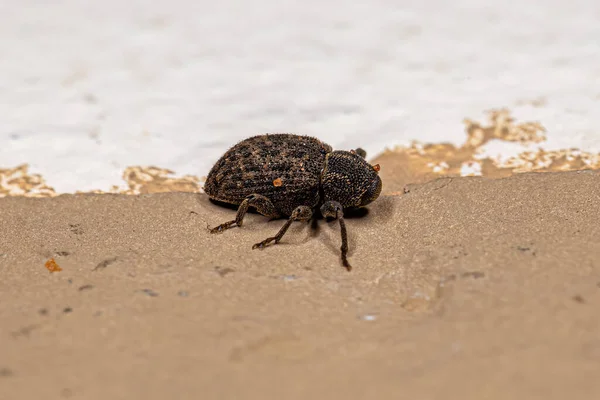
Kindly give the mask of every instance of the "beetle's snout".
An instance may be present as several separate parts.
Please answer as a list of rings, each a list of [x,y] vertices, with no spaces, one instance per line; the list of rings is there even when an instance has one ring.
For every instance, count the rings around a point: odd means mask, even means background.
[[[382,181],[380,177],[376,175],[373,181],[364,193],[361,199],[361,206],[364,206],[372,202],[378,198],[382,190]]]

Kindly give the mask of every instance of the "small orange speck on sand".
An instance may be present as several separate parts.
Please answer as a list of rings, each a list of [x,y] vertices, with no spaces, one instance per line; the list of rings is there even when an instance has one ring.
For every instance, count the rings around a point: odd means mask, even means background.
[[[277,179],[273,180],[273,184],[275,187],[279,187],[283,185],[281,178],[275,178]]]
[[[54,273],[52,272],[57,272],[62,271],[62,269],[56,262],[53,258],[51,258],[45,263],[45,267],[47,268],[49,272]]]

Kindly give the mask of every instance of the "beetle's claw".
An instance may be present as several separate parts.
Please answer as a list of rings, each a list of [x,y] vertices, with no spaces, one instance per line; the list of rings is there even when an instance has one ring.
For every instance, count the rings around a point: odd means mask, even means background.
[[[218,226],[216,227],[211,229],[210,227],[209,229],[211,234],[220,233],[223,231],[222,226]]]
[[[346,256],[344,255],[342,255],[342,263],[346,270],[350,272],[352,269],[352,267],[348,261]]]
[[[230,228],[237,223],[235,221],[231,221],[231,222],[224,223],[214,228],[209,228],[211,234],[212,233],[221,233],[226,230]],[[241,224],[238,224],[238,226],[241,226]]]
[[[255,248],[264,249],[270,242],[275,241],[275,243],[277,243],[277,239],[274,237],[270,237],[272,238],[268,238],[259,243],[257,243],[252,246],[252,249],[257,249]]]

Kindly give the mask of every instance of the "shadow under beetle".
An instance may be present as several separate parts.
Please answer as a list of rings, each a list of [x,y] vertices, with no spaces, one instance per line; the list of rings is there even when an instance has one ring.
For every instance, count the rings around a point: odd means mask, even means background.
[[[209,173],[203,189],[210,198],[217,201],[238,205],[236,218],[211,229],[210,233],[219,233],[234,226],[242,226],[243,219],[249,207],[255,208],[258,213],[273,219],[288,217],[286,222],[276,235],[256,244],[252,248],[263,248],[272,242],[278,243],[294,221],[309,221],[318,209],[323,217],[339,220],[341,231],[341,259],[345,269],[352,270],[347,258],[348,242],[343,210],[363,207],[378,198],[382,189],[382,182],[378,174],[379,165],[371,165],[365,160],[366,154],[362,149],[347,151],[333,151],[331,146],[311,137],[292,134],[265,134],[248,138],[231,147],[216,163]]]

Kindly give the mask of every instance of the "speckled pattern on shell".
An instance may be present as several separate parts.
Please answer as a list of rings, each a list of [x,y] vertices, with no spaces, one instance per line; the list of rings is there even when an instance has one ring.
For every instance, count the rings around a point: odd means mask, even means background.
[[[209,173],[203,190],[213,199],[239,205],[249,194],[259,194],[269,198],[277,210],[284,216],[289,216],[298,205],[305,205],[312,208],[318,205],[320,198],[319,192],[321,172],[325,162],[326,154],[333,150],[330,146],[313,137],[290,134],[268,134],[254,136],[240,142],[231,148],[218,160]]]

